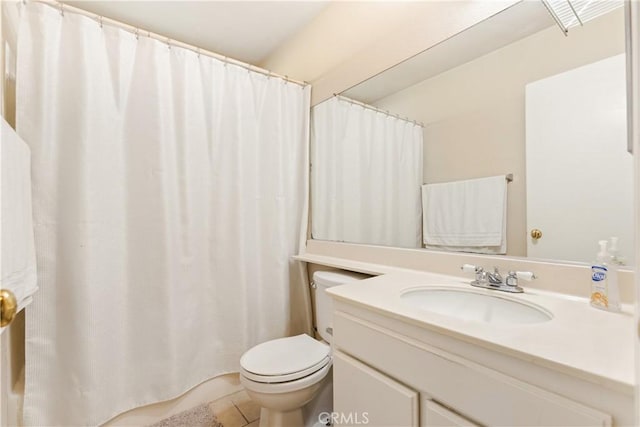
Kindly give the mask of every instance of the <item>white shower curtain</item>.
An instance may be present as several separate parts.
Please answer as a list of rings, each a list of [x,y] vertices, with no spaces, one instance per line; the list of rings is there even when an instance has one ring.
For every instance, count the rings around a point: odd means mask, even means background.
[[[422,245],[422,220],[421,187],[423,180],[423,129],[420,125],[334,97],[312,108],[312,175],[312,235],[316,239],[416,248]]]
[[[289,257],[297,252],[307,187],[309,88],[261,75],[185,50],[98,23],[86,17],[29,2],[22,12],[18,43],[17,88],[17,129],[32,149],[34,216],[40,291],[27,315],[25,425],[96,425],[128,409],[177,396],[206,379],[238,369],[240,354],[255,343],[304,330],[305,324],[303,292],[294,286],[296,267]]]

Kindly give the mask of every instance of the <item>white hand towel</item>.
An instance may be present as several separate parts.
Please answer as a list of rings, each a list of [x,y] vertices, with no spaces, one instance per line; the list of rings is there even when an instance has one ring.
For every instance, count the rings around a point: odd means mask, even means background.
[[[429,247],[437,247],[462,251],[485,253],[506,253],[506,219],[507,185],[506,177],[502,175],[493,177],[435,184],[427,184],[422,186],[423,203],[423,221],[424,243]]]
[[[30,150],[5,120],[0,118],[1,125],[0,154],[1,179],[0,186],[1,200],[0,221],[1,245],[0,288],[12,290],[17,300],[19,310],[31,302],[31,297],[37,289],[36,260],[32,216],[30,166]]]

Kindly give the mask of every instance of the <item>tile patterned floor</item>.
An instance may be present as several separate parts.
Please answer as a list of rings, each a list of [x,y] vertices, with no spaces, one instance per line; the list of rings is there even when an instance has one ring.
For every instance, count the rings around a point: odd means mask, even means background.
[[[245,391],[240,391],[212,402],[203,404],[191,409],[175,415],[152,425],[151,427],[259,427],[260,407],[251,400]]]

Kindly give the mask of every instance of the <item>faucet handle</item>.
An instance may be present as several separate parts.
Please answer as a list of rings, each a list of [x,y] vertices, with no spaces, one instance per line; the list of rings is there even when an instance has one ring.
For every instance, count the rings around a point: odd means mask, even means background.
[[[521,271],[509,271],[508,276],[505,281],[506,286],[517,287],[518,285],[518,280],[520,279],[528,281],[532,280],[537,278],[533,272]]]
[[[461,266],[461,270],[466,273],[478,273],[483,271],[483,267],[473,265],[469,264],[464,264]]]
[[[471,273],[475,274],[475,281],[473,282],[479,283],[486,282],[487,278],[487,272],[485,272],[483,267],[469,264],[465,264],[461,266],[461,270],[466,273]]]
[[[537,277],[533,272],[527,271],[515,271],[515,276],[519,279],[530,281],[534,279],[537,279]]]

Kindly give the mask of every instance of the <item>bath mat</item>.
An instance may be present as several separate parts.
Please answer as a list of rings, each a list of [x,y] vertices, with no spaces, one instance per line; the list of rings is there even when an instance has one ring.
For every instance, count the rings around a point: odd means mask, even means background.
[[[182,412],[151,425],[150,427],[224,427],[222,423],[219,422],[214,414],[210,409],[208,403],[205,403],[183,412]]]

